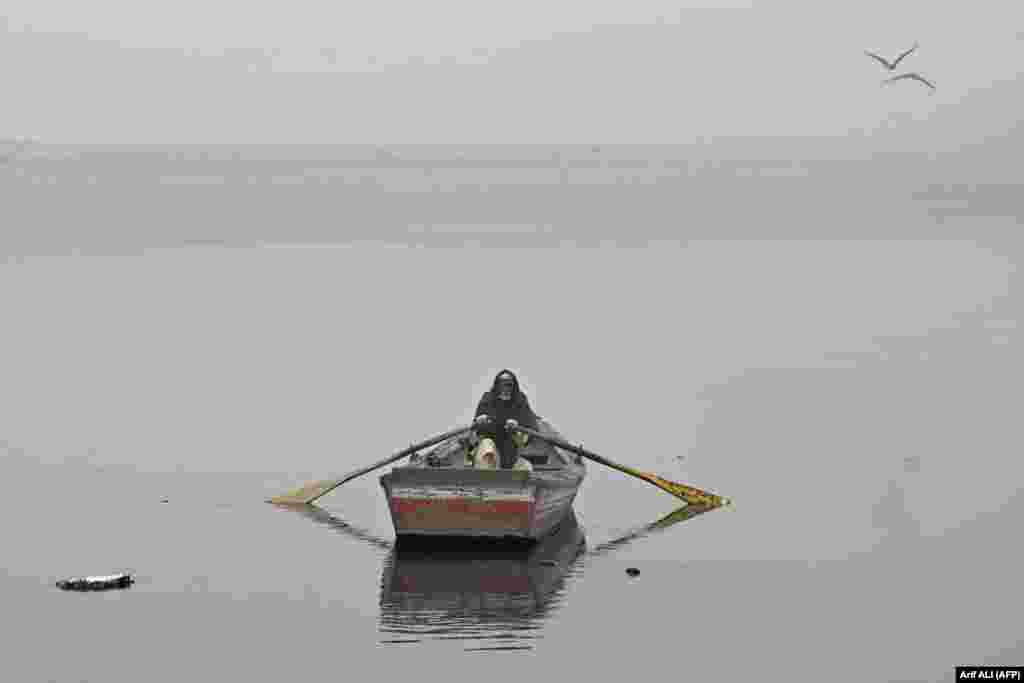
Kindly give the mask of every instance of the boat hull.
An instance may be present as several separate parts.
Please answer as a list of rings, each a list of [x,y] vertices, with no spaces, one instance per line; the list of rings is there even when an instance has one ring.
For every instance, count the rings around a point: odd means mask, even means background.
[[[467,469],[451,470],[410,467],[395,469],[380,479],[386,493],[396,536],[435,536],[500,537],[538,539],[546,535],[560,523],[570,511],[583,475],[577,470],[538,471],[486,470]]]

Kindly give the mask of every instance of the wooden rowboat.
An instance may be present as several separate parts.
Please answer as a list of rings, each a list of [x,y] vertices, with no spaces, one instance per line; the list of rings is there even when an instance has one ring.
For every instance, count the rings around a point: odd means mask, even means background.
[[[537,540],[547,535],[567,517],[586,471],[582,458],[540,439],[531,439],[520,451],[520,455],[532,465],[532,471],[509,469],[476,469],[471,459],[472,443],[468,435],[451,437],[427,452],[414,454],[404,465],[397,466],[379,478],[387,499],[395,533],[398,538],[418,536],[489,537]],[[564,440],[546,420],[540,419],[538,433],[560,440]]]

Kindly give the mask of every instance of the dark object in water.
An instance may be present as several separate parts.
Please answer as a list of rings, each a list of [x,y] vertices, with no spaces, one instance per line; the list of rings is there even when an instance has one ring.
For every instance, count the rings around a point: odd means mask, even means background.
[[[95,576],[69,579],[56,582],[56,586],[64,590],[87,591],[118,589],[128,588],[134,581],[130,575],[126,574],[117,574],[105,576]]]
[[[639,573],[639,569],[634,567],[631,567],[626,569],[626,573],[630,576],[638,576],[640,572]]]

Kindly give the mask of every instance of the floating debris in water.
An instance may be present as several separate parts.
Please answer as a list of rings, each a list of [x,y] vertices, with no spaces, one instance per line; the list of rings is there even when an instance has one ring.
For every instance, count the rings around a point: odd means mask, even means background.
[[[640,572],[638,568],[632,567],[626,569],[626,571],[627,575],[632,576],[634,577],[639,575]]]
[[[120,589],[129,587],[134,581],[130,575],[124,573],[105,576],[94,576],[75,578],[57,581],[56,586],[64,590],[85,591]]]
[[[552,560],[544,560],[540,561],[540,565],[552,567],[557,566],[557,562],[556,562]]]
[[[169,503],[169,500],[167,499],[163,499],[159,502],[164,503]]]

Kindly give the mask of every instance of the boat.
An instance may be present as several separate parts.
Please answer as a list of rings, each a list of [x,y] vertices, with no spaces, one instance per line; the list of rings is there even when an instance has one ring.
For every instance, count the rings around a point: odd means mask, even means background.
[[[553,531],[570,513],[577,492],[585,476],[586,468],[581,457],[541,439],[530,439],[520,450],[520,456],[530,464],[531,470],[476,468],[472,460],[475,436],[471,432],[452,436],[429,450],[413,454],[408,461],[380,477],[380,482],[385,492],[396,537],[439,536],[520,539],[535,542]],[[538,418],[538,434],[565,441],[546,419]]]
[[[399,540],[388,555],[382,572],[380,606],[381,630],[393,639],[386,642],[406,642],[440,634],[447,638],[495,638],[495,634],[519,633],[519,638],[528,638],[530,633],[558,602],[569,572],[586,549],[585,533],[571,510],[555,529],[541,540],[531,544],[509,544],[487,539],[468,540],[413,538]],[[497,643],[507,649],[510,636],[504,635]]]

